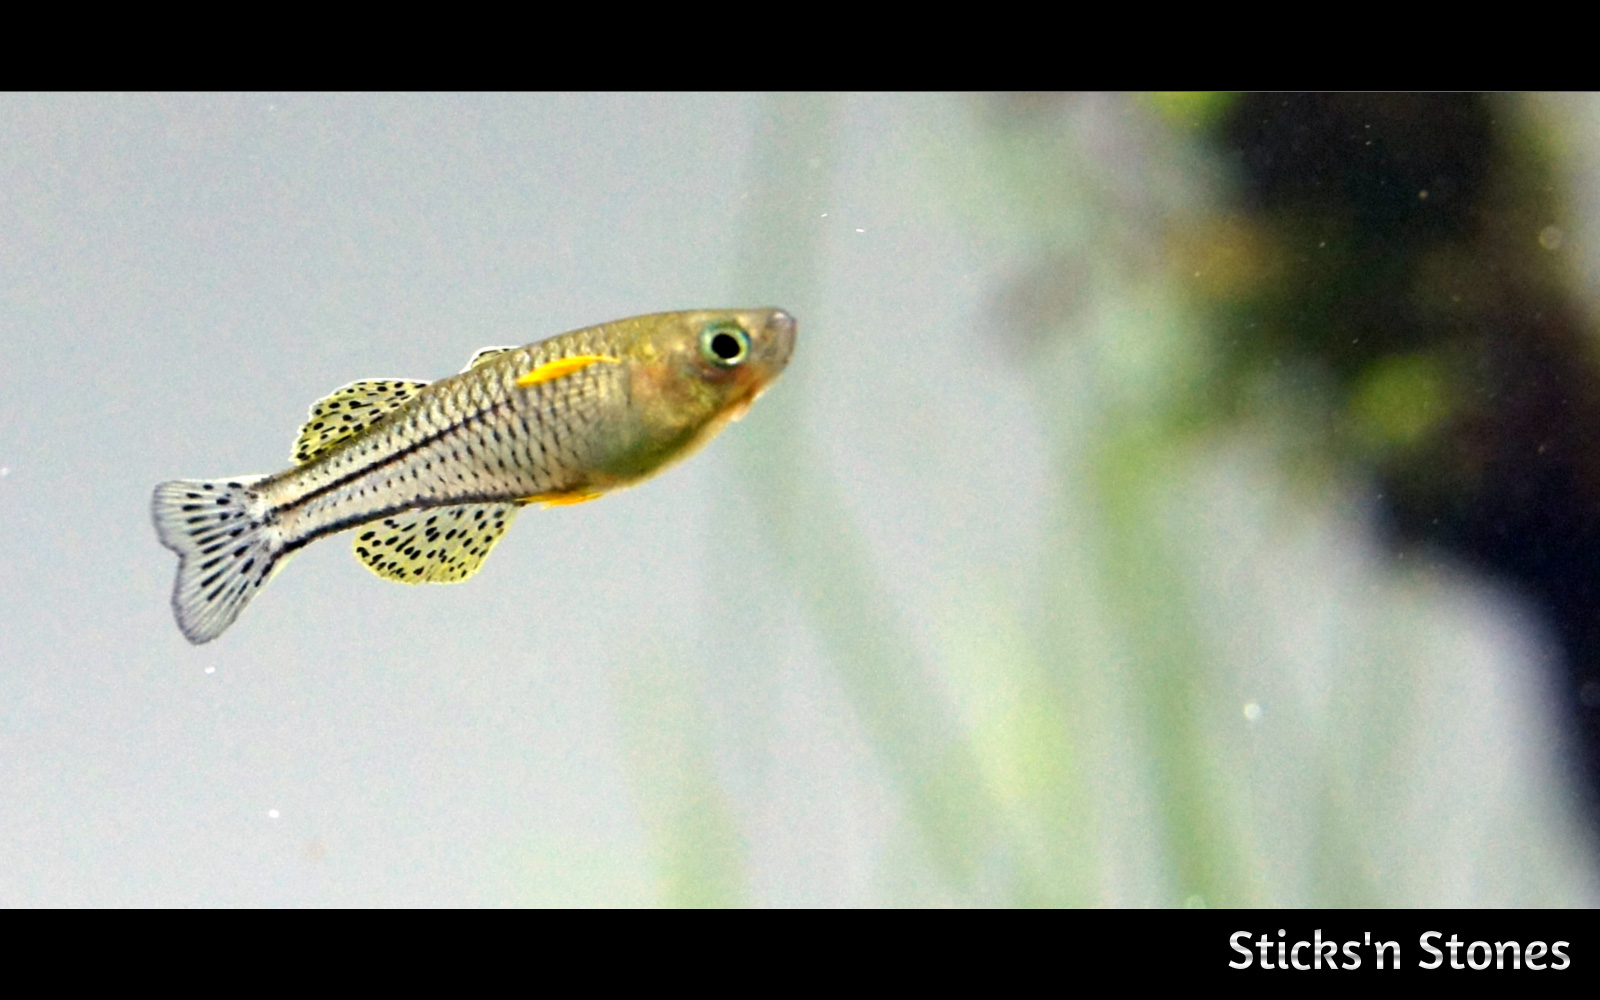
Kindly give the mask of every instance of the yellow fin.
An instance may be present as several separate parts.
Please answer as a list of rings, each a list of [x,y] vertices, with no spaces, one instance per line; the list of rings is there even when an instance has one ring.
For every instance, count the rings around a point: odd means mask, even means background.
[[[293,460],[298,464],[309,462],[335,446],[359,434],[387,414],[410,400],[428,382],[408,379],[359,380],[342,387],[313,405],[307,422],[301,427],[292,451]]]
[[[547,492],[523,498],[517,503],[524,505],[535,503],[542,503],[545,507],[577,504],[587,502],[598,498],[604,494],[598,491],[580,490],[566,492]]]
[[[614,357],[601,355],[575,355],[546,362],[516,379],[516,384],[525,387],[559,378],[600,362],[620,363],[620,359]]]
[[[462,370],[463,373],[469,371],[488,360],[506,352],[520,349],[520,345],[501,347],[489,347],[483,348],[476,352]]]
[[[494,546],[507,531],[519,508],[513,502],[429,508],[375,521],[357,529],[353,545],[357,558],[376,574],[395,581],[409,583],[456,583],[475,575]]]

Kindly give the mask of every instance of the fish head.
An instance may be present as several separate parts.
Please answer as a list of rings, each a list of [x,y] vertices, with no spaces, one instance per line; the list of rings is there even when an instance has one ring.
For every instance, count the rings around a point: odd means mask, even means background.
[[[797,327],[794,317],[779,308],[752,310],[704,311],[683,314],[677,328],[663,335],[661,345],[673,358],[672,365],[684,386],[705,401],[713,416],[730,415],[733,420],[743,415],[753,401],[782,373],[793,352]]]
[[[792,315],[776,307],[747,310],[705,310],[660,314],[639,320],[625,354],[629,372],[630,442],[617,473],[637,479],[689,454],[716,435],[726,424],[743,416],[755,399],[777,379],[793,354],[798,327]]]

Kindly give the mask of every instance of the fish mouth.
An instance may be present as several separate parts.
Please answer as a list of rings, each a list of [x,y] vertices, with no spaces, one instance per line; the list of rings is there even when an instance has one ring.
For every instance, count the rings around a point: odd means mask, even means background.
[[[741,420],[760,396],[769,389],[786,367],[794,348],[798,324],[790,314],[780,309],[774,309],[769,314],[764,327],[765,338],[756,363],[750,367],[748,385],[744,392],[730,402],[724,411],[724,420],[731,422]]]
[[[765,326],[771,341],[768,362],[772,367],[774,375],[787,365],[795,345],[798,324],[792,315],[781,309],[770,310]]]
[[[769,388],[787,366],[795,346],[798,324],[792,315],[778,307],[766,311],[753,364],[747,370],[748,388],[736,399],[732,401],[725,411],[726,419],[734,421],[741,419],[756,399]]]

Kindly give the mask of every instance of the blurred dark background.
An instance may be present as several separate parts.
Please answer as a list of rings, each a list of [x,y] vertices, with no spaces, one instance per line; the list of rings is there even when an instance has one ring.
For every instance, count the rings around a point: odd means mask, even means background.
[[[1600,439],[1594,332],[1562,271],[1569,228],[1557,195],[1549,151],[1524,115],[1504,114],[1500,98],[1469,94],[1425,95],[1253,94],[1234,98],[1215,122],[1215,138],[1237,170],[1240,223],[1268,261],[1274,279],[1216,299],[1224,313],[1232,406],[1249,407],[1263,378],[1276,380],[1320,411],[1320,444],[1377,476],[1389,540],[1399,549],[1447,553],[1511,584],[1542,607],[1564,653],[1554,688],[1576,734],[1590,820],[1600,825]]]

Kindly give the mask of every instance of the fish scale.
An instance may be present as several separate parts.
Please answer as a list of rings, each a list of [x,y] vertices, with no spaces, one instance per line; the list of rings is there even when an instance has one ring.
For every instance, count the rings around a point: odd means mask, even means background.
[[[576,504],[643,480],[696,449],[744,411],[784,368],[794,347],[795,322],[780,309],[698,311],[654,314],[580,330],[521,348],[484,348],[461,373],[430,383],[403,378],[352,382],[315,404],[291,451],[297,466],[273,475],[165,482],[155,490],[151,510],[160,540],[181,557],[172,603],[181,630],[194,643],[208,642],[224,631],[290,554],[324,536],[363,525],[352,546],[361,562],[385,578],[407,582],[458,582],[474,574],[523,506]]]
[[[510,358],[491,361],[493,372],[470,371],[434,384],[417,396],[420,406],[397,411],[376,423],[365,437],[309,464],[269,478],[257,487],[279,521],[286,545],[291,550],[333,531],[415,506],[502,500],[573,489],[583,467],[582,437],[575,432],[588,424],[573,411],[602,405],[606,396],[624,392],[616,366],[596,365],[568,377],[579,384],[542,384],[530,392],[512,393],[517,370],[535,367],[545,358],[518,352]],[[554,451],[531,446],[536,437],[528,423],[530,416],[555,445]],[[518,452],[518,440],[529,444]]]

